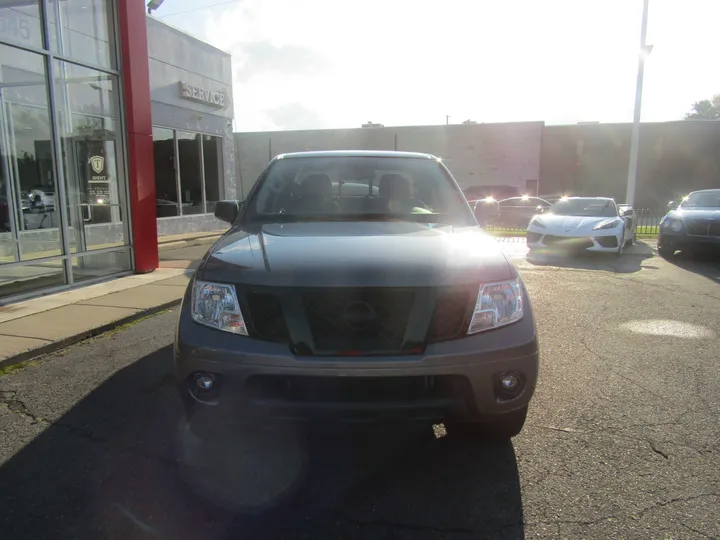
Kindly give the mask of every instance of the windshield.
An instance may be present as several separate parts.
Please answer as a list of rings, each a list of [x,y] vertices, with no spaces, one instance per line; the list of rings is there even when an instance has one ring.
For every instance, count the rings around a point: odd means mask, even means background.
[[[691,193],[686,199],[684,199],[680,206],[682,208],[705,207],[720,208],[720,190],[715,190],[709,191]]]
[[[557,202],[549,209],[549,213],[568,216],[601,217],[615,217],[619,215],[615,203],[611,200],[606,199],[584,198],[575,198],[573,199],[563,199]]]
[[[445,222],[470,225],[474,223],[469,207],[462,194],[444,168],[433,159],[369,157],[333,157],[282,158],[271,164],[248,202],[246,219],[252,221],[272,222],[279,221],[351,221],[355,220]]]

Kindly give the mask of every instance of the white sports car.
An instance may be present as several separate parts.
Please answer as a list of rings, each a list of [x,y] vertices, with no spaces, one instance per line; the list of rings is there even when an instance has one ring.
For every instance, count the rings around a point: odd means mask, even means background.
[[[567,197],[559,200],[543,214],[534,216],[527,229],[527,244],[530,249],[557,248],[567,248],[582,251],[608,252],[621,254],[625,246],[633,242],[633,225],[624,214],[620,212],[614,200],[610,198],[598,197]]]

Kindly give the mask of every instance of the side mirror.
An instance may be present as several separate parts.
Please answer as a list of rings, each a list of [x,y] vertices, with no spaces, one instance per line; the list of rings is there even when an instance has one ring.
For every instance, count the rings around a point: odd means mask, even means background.
[[[631,208],[627,208],[621,212],[621,215],[622,217],[631,216],[634,214],[634,210]]]
[[[496,219],[500,216],[500,207],[498,201],[485,199],[484,200],[480,200],[475,203],[474,212],[478,224],[482,226]]]
[[[216,203],[214,214],[217,219],[232,224],[236,221],[239,215],[242,202],[235,200],[224,200]]]
[[[674,210],[678,208],[679,204],[675,201],[671,201],[667,204],[667,208],[670,210]]]

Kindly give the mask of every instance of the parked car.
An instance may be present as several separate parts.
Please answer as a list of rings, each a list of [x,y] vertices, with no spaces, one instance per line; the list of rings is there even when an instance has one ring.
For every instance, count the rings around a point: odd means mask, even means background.
[[[526,229],[534,216],[542,213],[550,208],[551,204],[546,200],[536,197],[522,196],[524,197],[513,197],[499,201],[499,209],[500,213],[499,217],[494,223],[496,226],[509,228]]]
[[[543,215],[534,217],[527,230],[527,244],[530,249],[549,248],[565,248],[583,251],[611,252],[621,255],[625,246],[633,242],[633,232],[627,217],[622,215],[613,199],[601,197],[568,197],[560,200],[551,206]]]
[[[637,223],[637,214],[635,210],[631,205],[627,204],[618,204],[618,209],[620,216],[625,219],[627,228],[632,231],[632,243],[636,241]]]
[[[710,189],[692,192],[678,204],[674,202],[669,203],[669,211],[660,222],[658,241],[658,251],[661,256],[667,258],[673,256],[676,251],[699,250],[711,250],[720,251],[720,189]]]
[[[177,380],[190,428],[202,438],[220,437],[228,431],[278,419],[357,421],[391,419],[445,422],[450,433],[460,423],[474,431],[490,430],[505,438],[521,431],[538,376],[538,344],[531,304],[521,277],[493,238],[479,228],[472,211],[447,168],[431,155],[401,152],[338,151],[285,154],[272,160],[245,201],[220,201],[214,215],[233,225],[208,251],[186,291],[180,311],[174,349]],[[341,183],[365,183],[365,190],[339,194]]]
[[[517,187],[505,185],[485,185],[483,186],[474,186],[463,189],[463,192],[469,201],[475,201],[490,198],[498,200],[521,195]]]

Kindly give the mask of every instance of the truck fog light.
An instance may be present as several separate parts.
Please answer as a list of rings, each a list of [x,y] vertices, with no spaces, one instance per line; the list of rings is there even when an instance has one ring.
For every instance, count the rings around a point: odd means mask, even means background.
[[[503,391],[510,393],[516,391],[519,386],[520,382],[519,378],[516,374],[512,373],[508,373],[501,376],[500,380],[500,384]]]
[[[208,392],[214,388],[215,378],[212,374],[201,373],[195,376],[195,383],[199,391]]]

